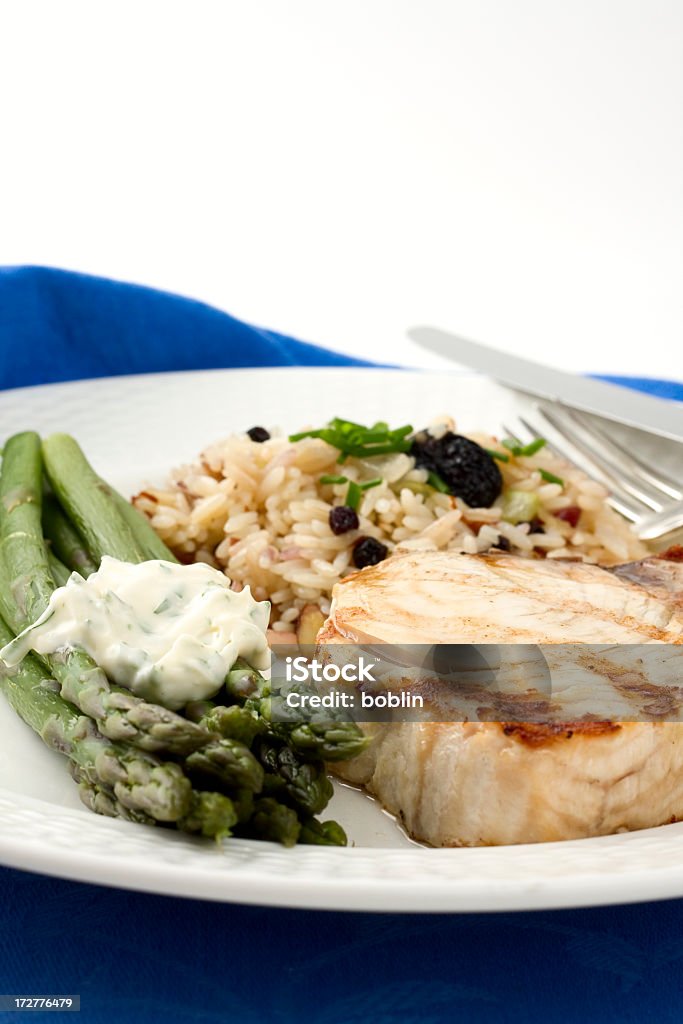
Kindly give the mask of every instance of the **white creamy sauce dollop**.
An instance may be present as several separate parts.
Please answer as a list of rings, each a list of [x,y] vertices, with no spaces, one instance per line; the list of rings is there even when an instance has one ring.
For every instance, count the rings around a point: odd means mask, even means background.
[[[269,619],[270,603],[255,601],[248,587],[237,593],[230,588],[230,580],[219,571],[205,564],[181,565],[157,559],[134,565],[105,556],[98,571],[84,579],[74,572],[64,587],[56,589],[40,618],[0,652],[0,659],[14,666],[31,649],[42,655],[76,647],[85,650],[115,683],[127,687],[139,696],[175,710],[194,700],[208,699],[216,694],[237,657],[243,657],[257,670],[269,667],[269,651],[265,634]]]

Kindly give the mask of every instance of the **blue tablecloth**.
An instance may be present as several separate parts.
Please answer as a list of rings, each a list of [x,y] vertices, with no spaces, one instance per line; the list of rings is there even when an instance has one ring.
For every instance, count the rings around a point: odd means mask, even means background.
[[[0,993],[81,993],[82,1019],[91,1024],[146,1021],[179,1024],[190,1022],[314,1022],[318,1024],[457,1021],[478,1022],[574,1021],[679,1022],[683,1014],[683,901],[598,909],[492,915],[362,915],[249,908],[147,895],[63,881],[0,868]],[[248,365],[348,365],[360,362],[244,324],[204,305],[154,291],[59,271],[28,268],[0,271],[0,388],[117,373]],[[629,381],[632,386],[683,399],[683,387],[664,382]]]

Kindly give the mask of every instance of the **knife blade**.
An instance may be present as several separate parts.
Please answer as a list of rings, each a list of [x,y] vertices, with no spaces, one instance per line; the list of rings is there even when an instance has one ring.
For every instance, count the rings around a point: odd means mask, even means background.
[[[477,370],[514,389],[675,440],[683,442],[683,404],[676,401],[654,397],[632,389],[562,371],[474,342],[438,328],[417,325],[407,331],[408,337],[425,349],[472,369]]]

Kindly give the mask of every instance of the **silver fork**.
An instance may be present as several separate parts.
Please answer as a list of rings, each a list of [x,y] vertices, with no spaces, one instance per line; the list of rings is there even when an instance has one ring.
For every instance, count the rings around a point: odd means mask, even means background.
[[[533,403],[532,413],[518,416],[518,426],[504,425],[503,429],[511,436],[525,442],[539,436],[546,438],[550,448],[604,484],[609,490],[608,504],[631,522],[638,537],[645,541],[655,541],[683,526],[683,484],[631,452],[607,433],[593,417],[560,404]],[[683,457],[681,469],[683,478]]]

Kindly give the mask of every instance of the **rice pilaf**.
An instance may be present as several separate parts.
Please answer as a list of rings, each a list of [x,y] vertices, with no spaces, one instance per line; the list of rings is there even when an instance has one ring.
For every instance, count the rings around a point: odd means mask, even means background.
[[[471,508],[460,498],[430,487],[428,470],[415,467],[415,459],[404,453],[369,459],[349,458],[339,467],[339,450],[320,438],[305,437],[295,442],[276,434],[259,442],[242,433],[208,446],[195,463],[178,467],[165,487],[148,486],[132,500],[181,561],[202,561],[225,571],[237,589],[249,585],[255,598],[272,603],[271,628],[282,635],[295,631],[303,609],[314,605],[323,617],[329,613],[332,588],[340,578],[355,570],[354,545],[362,536],[375,538],[391,552],[397,547],[456,550],[474,555],[498,546],[529,557],[575,558],[607,565],[643,557],[648,552],[626,522],[606,504],[607,489],[544,447],[528,456],[513,453],[490,434],[467,434],[475,443],[496,454],[503,481],[503,493],[490,508]],[[343,504],[350,484],[373,480],[372,487],[361,492],[357,508],[358,528],[336,536],[330,526],[330,509]],[[524,522],[505,508],[511,492],[534,513]],[[452,420],[440,417],[428,429],[435,438],[456,428]],[[325,483],[320,478],[342,474],[345,482]]]

